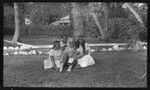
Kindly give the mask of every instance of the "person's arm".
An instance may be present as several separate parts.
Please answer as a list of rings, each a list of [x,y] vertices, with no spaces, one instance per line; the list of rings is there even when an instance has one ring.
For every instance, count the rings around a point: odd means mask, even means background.
[[[91,49],[88,43],[85,43],[85,49],[84,53],[85,55],[90,54],[90,51]]]
[[[79,51],[75,51],[73,57],[75,58],[73,59],[78,59],[84,56],[84,54],[80,54],[80,52]]]
[[[56,67],[54,56],[50,56],[51,60],[53,64],[53,67],[57,69],[57,65]]]
[[[57,69],[55,62],[54,55],[54,50],[52,48],[49,52],[49,57],[53,64],[53,67]]]

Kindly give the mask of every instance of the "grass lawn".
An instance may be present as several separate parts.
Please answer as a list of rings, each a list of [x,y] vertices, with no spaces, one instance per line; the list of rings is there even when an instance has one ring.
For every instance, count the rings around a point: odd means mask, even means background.
[[[94,58],[96,62],[93,66],[87,67],[88,68],[78,69],[76,68],[71,71],[73,72],[69,72],[63,71],[65,72],[59,72],[53,69],[44,70],[43,64],[43,60],[48,56],[45,55],[30,55],[26,56],[20,55],[14,56],[12,55],[8,56],[4,56],[3,69],[3,81],[4,87],[147,87],[147,74],[143,79],[139,79],[147,70],[147,51],[133,52],[126,51],[122,51],[116,52],[118,51],[114,51],[110,52],[105,52],[93,53],[92,55]]]

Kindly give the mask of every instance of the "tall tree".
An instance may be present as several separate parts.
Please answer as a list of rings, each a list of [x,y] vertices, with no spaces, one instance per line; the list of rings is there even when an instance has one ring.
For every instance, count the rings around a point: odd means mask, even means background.
[[[128,8],[129,8],[129,9],[133,14],[139,22],[142,27],[144,24],[140,15],[138,15],[138,13],[133,9],[135,8],[131,8],[133,7],[128,3],[125,3],[124,6]]]
[[[132,35],[134,35],[132,39],[134,39],[132,41],[134,42],[132,42],[134,50],[137,51],[141,49],[140,46],[141,48],[141,44],[137,44],[139,43],[139,36],[140,30],[138,29],[133,29],[137,27],[134,27],[132,30],[133,33],[135,33],[135,34]],[[141,17],[129,3],[125,3],[124,6],[125,7],[127,7],[132,13],[138,21],[140,23],[137,23],[141,26],[139,27],[145,27],[144,24],[144,23]],[[134,32],[136,32],[138,33],[136,33]],[[137,30],[138,30],[139,31],[137,31]],[[135,31],[135,30],[136,30],[136,31]]]
[[[108,28],[108,10],[107,3],[103,3],[103,8],[105,21],[104,23],[105,23],[104,29],[104,33],[106,33]],[[105,40],[106,38],[106,34],[104,38]]]
[[[13,37],[12,42],[15,43],[18,41],[20,41],[20,26],[19,13],[18,3],[14,3],[14,9],[15,23],[15,32]]]
[[[81,3],[71,3],[71,13],[72,21],[71,22],[73,23],[70,23],[74,25],[72,25],[73,27],[74,38],[77,39],[81,34],[82,36],[84,32],[83,28],[84,30],[83,23],[83,19],[84,21],[83,17],[84,18],[81,10],[82,8],[81,7]]]
[[[99,37],[103,40],[107,39],[106,38],[107,25],[108,21],[108,13],[106,3],[90,3],[89,6],[91,9],[91,15],[93,16],[95,23],[97,26],[100,32],[101,37]],[[104,27],[101,23],[103,22],[104,23]],[[100,17],[98,17],[99,14]],[[100,19],[101,21],[102,22],[99,21]],[[106,21],[104,22],[102,21]]]

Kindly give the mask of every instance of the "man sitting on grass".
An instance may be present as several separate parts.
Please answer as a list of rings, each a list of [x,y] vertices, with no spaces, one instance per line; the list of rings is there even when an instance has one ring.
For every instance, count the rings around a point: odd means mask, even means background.
[[[78,54],[75,49],[75,44],[73,43],[75,43],[73,39],[71,38],[67,41],[69,42],[69,46],[66,47],[64,51],[63,59],[62,64],[60,70],[61,72],[63,70],[64,66],[67,66],[68,64],[69,67],[67,71],[71,71],[73,66],[77,63],[76,62],[77,58],[76,60]]]

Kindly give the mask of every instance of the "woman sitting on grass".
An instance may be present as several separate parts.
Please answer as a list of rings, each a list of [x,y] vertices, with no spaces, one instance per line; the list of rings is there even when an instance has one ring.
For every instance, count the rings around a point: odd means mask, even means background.
[[[90,66],[94,64],[95,64],[95,62],[93,58],[90,54],[90,48],[88,44],[88,42],[87,44],[82,36],[79,36],[78,40],[76,42],[76,49],[77,47],[76,51],[79,52],[79,55],[77,55],[77,66],[81,67],[85,67]]]
[[[45,60],[44,61],[44,67],[45,69],[54,67],[54,68],[58,70],[61,66],[61,64],[63,57],[63,52],[61,47],[60,46],[60,42],[59,41],[55,41],[54,44],[53,48],[49,51],[49,58]]]
[[[62,50],[66,50],[65,49],[68,45],[68,39],[67,35],[63,35],[62,38],[61,42],[60,40],[60,45],[62,48]]]

